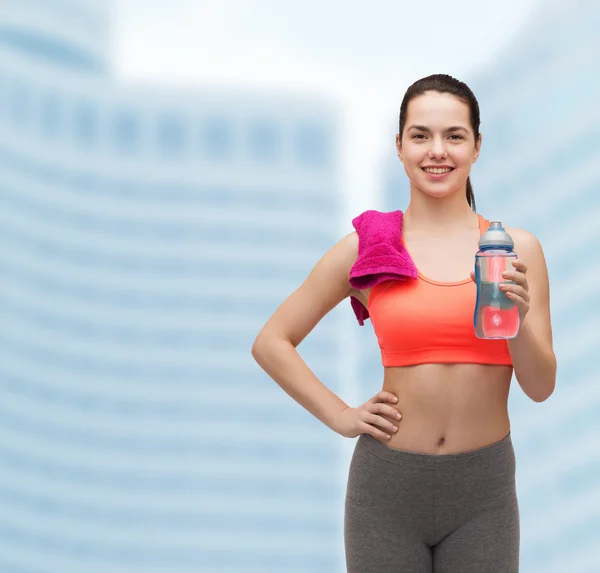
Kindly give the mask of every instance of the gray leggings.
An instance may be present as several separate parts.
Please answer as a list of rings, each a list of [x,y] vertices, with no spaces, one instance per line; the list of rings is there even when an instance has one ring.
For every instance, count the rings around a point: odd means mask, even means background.
[[[516,462],[510,433],[502,440],[475,450],[453,454],[425,454],[393,449],[367,434],[360,434],[350,464],[345,504],[344,531],[347,573],[519,573],[520,523],[515,480]]]

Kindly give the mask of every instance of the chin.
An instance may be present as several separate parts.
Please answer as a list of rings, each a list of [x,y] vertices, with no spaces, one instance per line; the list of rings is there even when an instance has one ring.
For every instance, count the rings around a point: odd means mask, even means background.
[[[429,197],[436,199],[442,199],[450,196],[454,193],[453,192],[441,193],[436,193],[424,191],[424,194],[428,196]]]
[[[439,183],[432,182],[428,180],[424,181],[418,180],[419,181],[416,185],[422,192],[431,197],[445,197],[451,195],[459,189],[461,188],[461,185],[456,185],[456,181]]]
[[[443,187],[439,186],[433,189],[430,184],[426,184],[421,186],[417,186],[420,190],[424,194],[433,198],[441,198],[449,196],[453,194],[457,190],[453,188],[446,186]]]

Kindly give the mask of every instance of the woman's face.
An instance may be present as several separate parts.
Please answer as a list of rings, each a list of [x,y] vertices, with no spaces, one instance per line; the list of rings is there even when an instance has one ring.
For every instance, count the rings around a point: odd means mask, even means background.
[[[398,155],[412,184],[426,194],[433,197],[443,197],[463,188],[471,170],[471,166],[478,158],[481,142],[481,134],[476,142],[470,122],[469,106],[451,94],[429,91],[409,101],[402,138],[397,134],[396,141]]]

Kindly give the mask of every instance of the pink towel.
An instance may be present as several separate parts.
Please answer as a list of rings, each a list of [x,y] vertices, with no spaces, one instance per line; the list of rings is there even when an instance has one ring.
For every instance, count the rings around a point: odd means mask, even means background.
[[[403,211],[382,212],[375,210],[367,210],[352,220],[353,225],[358,234],[359,239],[357,260],[350,270],[349,277],[349,282],[352,287],[361,290],[370,288],[386,280],[405,280],[409,278],[417,279],[418,274],[417,269],[401,241]],[[359,300],[352,296],[351,303],[354,312],[360,325],[364,325],[364,321],[369,317],[369,313]]]

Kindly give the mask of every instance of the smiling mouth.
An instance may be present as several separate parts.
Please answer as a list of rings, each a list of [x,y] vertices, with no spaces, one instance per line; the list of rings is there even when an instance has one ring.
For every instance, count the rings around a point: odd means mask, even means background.
[[[421,169],[427,173],[435,175],[441,175],[449,172],[453,170],[455,168],[423,168]]]

